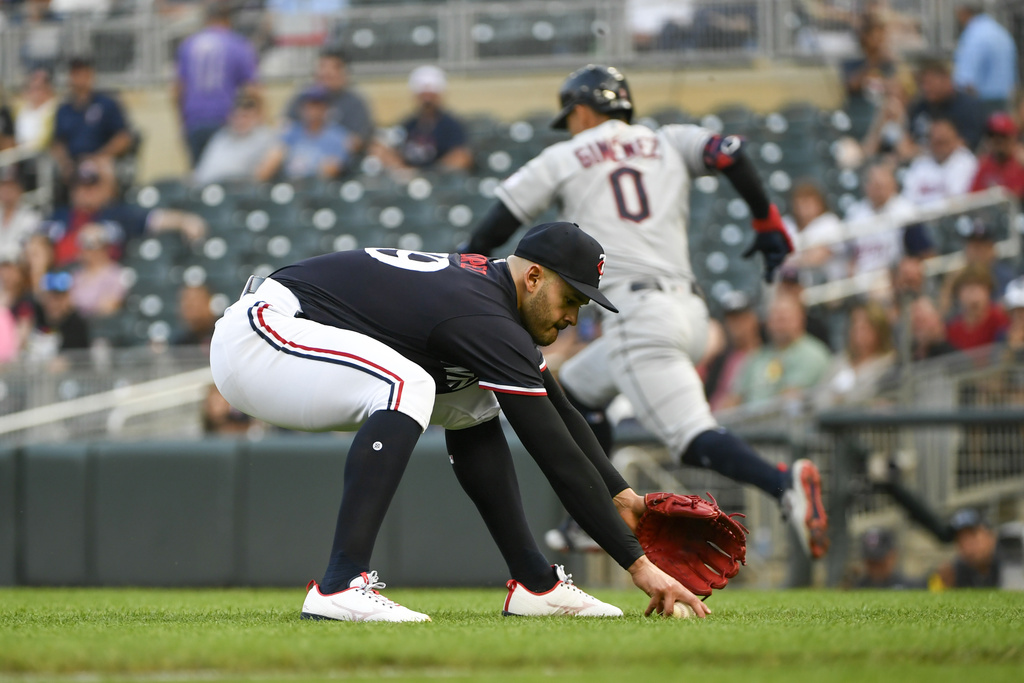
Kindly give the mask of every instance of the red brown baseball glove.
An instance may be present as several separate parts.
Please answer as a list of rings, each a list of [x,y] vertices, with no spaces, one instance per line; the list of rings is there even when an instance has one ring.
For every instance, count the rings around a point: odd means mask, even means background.
[[[723,512],[709,493],[710,502],[696,495],[682,495],[670,493],[650,493],[645,496],[646,510],[638,522],[636,534],[648,558],[658,567],[681,583],[696,595],[710,596],[713,589],[721,589],[738,573],[740,564],[745,564],[746,540],[747,529],[733,517],[744,516],[736,512],[730,515]]]

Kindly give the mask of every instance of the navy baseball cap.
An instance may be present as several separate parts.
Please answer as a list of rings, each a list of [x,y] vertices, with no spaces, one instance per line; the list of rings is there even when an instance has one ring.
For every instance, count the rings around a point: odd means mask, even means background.
[[[605,260],[603,248],[594,238],[588,235],[575,224],[568,222],[554,222],[535,226],[526,233],[517,246],[514,255],[538,264],[556,272],[564,280],[584,295],[610,311],[618,313],[618,309],[599,291]]]
[[[978,509],[967,507],[956,511],[950,521],[950,526],[955,533],[959,532],[966,529],[972,529],[984,526],[987,526],[987,521]]]

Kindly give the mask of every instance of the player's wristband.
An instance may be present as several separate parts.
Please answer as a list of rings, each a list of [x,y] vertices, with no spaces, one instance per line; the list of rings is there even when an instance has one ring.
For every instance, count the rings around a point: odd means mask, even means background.
[[[777,231],[785,232],[785,227],[780,214],[775,204],[770,204],[768,215],[762,219],[753,218],[752,222],[752,226],[755,231],[760,233],[764,232]]]

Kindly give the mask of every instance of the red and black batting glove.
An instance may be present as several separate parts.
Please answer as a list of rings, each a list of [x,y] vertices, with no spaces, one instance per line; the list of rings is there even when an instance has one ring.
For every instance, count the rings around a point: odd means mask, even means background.
[[[765,266],[764,278],[767,283],[771,283],[776,270],[784,261],[788,254],[794,252],[794,246],[784,225],[777,207],[772,203],[769,208],[768,216],[762,219],[753,219],[752,224],[755,234],[755,239],[752,245],[741,255],[745,258],[751,258],[756,252],[763,253]]]

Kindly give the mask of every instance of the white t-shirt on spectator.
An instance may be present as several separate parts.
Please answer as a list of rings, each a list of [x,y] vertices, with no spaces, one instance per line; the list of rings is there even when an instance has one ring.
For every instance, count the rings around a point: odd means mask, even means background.
[[[900,259],[903,253],[903,227],[896,222],[908,218],[915,213],[914,206],[904,196],[896,195],[878,210],[865,198],[851,205],[847,211],[845,219],[849,222],[863,220],[878,216],[884,216],[893,220],[894,224],[892,229],[856,238],[853,242],[853,263],[852,270],[854,275],[890,268]]]
[[[42,218],[39,212],[26,206],[20,206],[10,214],[4,214],[0,208],[0,260],[17,260],[28,237],[40,226]]]
[[[77,13],[108,14],[110,9],[111,0],[51,0],[49,7],[51,11],[57,14]]]
[[[26,103],[18,108],[15,118],[15,137],[17,145],[26,145],[36,149],[42,149],[48,145],[52,136],[55,116],[59,103],[55,96],[38,107],[32,108]]]
[[[940,163],[929,155],[917,156],[910,165],[903,179],[903,195],[912,203],[919,206],[951,197],[968,193],[978,168],[976,157],[965,147],[961,146],[951,154],[944,162]]]
[[[786,262],[799,268],[805,268],[800,264],[799,251],[821,246],[827,246],[831,254],[831,258],[821,266],[821,271],[827,281],[842,279],[849,275],[848,245],[842,241],[842,222],[837,215],[831,212],[826,212],[810,221],[801,232],[790,218],[784,219],[790,235],[795,235],[797,252]]]

